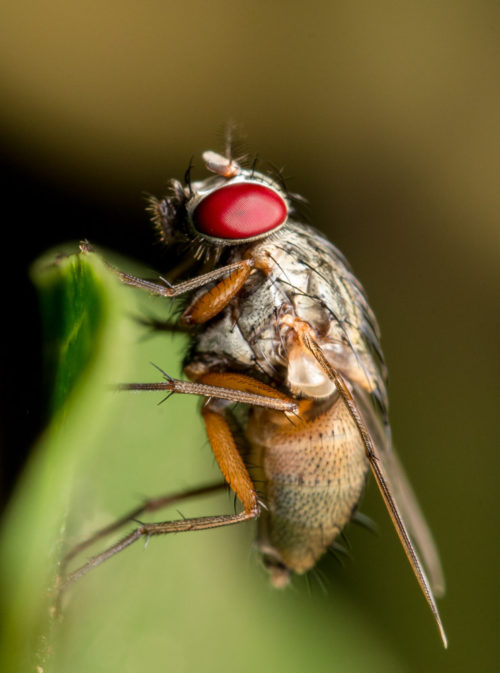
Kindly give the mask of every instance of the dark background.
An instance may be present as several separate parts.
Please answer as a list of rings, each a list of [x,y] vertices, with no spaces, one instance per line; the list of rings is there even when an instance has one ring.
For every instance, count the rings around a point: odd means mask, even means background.
[[[223,149],[223,128],[230,119],[241,124],[249,150],[284,167],[290,187],[308,198],[311,223],[325,231],[347,256],[365,286],[381,325],[390,375],[391,415],[395,439],[439,542],[450,590],[441,607],[452,645],[436,670],[492,670],[495,659],[497,611],[492,600],[498,589],[496,532],[498,528],[498,394],[499,204],[499,14],[497,2],[440,2],[430,3],[274,3],[191,2],[188,6],[171,3],[32,3],[29,11],[10,0],[0,9],[0,55],[3,242],[2,449],[5,493],[44,421],[37,301],[29,280],[29,265],[39,254],[58,243],[85,238],[141,260],[147,267],[161,269],[164,262],[144,214],[144,191],[161,195],[169,177],[181,177],[192,155],[198,167],[203,149]]]
[[[4,242],[6,255],[2,270],[2,279],[4,291],[4,323],[1,359],[1,382],[2,422],[0,430],[2,441],[2,502],[7,501],[19,471],[34,441],[44,427],[46,416],[43,384],[47,374],[43,370],[41,346],[41,326],[36,293],[29,276],[29,267],[41,253],[64,242],[88,239],[144,262],[153,268],[159,268],[165,256],[158,248],[144,210],[144,204],[140,193],[126,203],[106,199],[105,195],[58,182],[54,177],[43,173],[38,166],[21,162],[4,139],[3,152],[0,165],[4,210]]]

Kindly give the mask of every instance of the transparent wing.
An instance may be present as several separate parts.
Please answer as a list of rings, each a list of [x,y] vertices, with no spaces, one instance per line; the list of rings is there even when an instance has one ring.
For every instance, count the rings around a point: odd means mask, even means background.
[[[353,302],[357,310],[359,336],[363,345],[360,349],[350,346],[365,377],[352,378],[347,371],[343,373],[349,382],[351,391],[362,418],[370,434],[387,477],[392,495],[397,504],[410,536],[428,574],[430,584],[435,595],[442,596],[445,590],[445,581],[438,552],[431,533],[414,492],[397,455],[393,448],[387,412],[386,369],[380,343],[380,334],[376,319],[367,301],[363,288],[351,275],[349,279]]]
[[[353,391],[353,395],[372,438],[379,451],[380,460],[384,467],[393,497],[397,504],[408,531],[410,537],[428,574],[429,582],[435,597],[442,597],[445,592],[445,581],[439,554],[430,529],[423,514],[417,498],[398,456],[392,447],[390,430],[372,404],[368,394],[357,386]]]
[[[405,506],[412,511],[412,521],[417,523],[418,535],[422,535],[421,526],[429,531],[411,489],[409,497],[405,489],[404,505],[400,505],[392,480],[396,481],[402,475],[407,485],[408,481],[397,462],[388,460],[388,456],[394,456],[393,451],[386,448],[387,438],[384,443],[379,429],[377,434],[376,416],[367,413],[366,405],[362,405],[354,397],[342,374],[330,364],[318,343],[312,329],[301,334],[302,342],[315,358],[325,372],[334,383],[359,431],[373,475],[404,550],[437,624],[444,646],[447,647],[447,639],[435,600],[433,590],[410,533],[404,515]],[[436,559],[441,576],[439,559],[429,532],[430,550],[424,546],[426,552]]]

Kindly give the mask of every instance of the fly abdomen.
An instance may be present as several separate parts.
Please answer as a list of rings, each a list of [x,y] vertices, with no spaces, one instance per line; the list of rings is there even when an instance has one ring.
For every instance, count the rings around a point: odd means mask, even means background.
[[[302,401],[300,416],[292,422],[281,413],[265,409],[254,410],[249,418],[247,434],[252,450],[249,462],[256,482],[264,484],[262,497],[267,508],[259,521],[258,546],[267,559],[267,565],[272,567],[275,583],[282,584],[286,569],[301,574],[312,568],[347,523],[360,498],[365,482],[368,464],[359,434],[341,399],[334,395],[328,402]]]

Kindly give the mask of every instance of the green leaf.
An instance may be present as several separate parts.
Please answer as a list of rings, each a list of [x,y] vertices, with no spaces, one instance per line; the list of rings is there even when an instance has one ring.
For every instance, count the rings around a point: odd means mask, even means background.
[[[46,403],[52,418],[39,443],[33,452],[7,514],[0,548],[3,643],[0,652],[2,671],[31,670],[35,661],[43,667],[50,645],[52,625],[50,615],[56,570],[74,478],[89,438],[102,421],[106,406],[94,405],[91,390],[98,390],[122,368],[120,354],[122,348],[119,336],[123,322],[120,311],[122,289],[105,269],[98,257],[76,255],[56,257],[51,253],[34,266],[33,279],[39,290],[45,334],[46,365],[48,370]]]

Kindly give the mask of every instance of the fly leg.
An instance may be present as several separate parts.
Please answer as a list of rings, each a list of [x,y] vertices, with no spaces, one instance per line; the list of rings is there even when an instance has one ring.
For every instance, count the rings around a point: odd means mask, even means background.
[[[169,298],[173,298],[207,285],[216,282],[214,286],[187,307],[181,318],[181,324],[187,325],[196,324],[202,324],[212,318],[225,308],[241,289],[254,269],[260,269],[266,273],[269,273],[269,265],[265,260],[253,258],[249,257],[216,269],[188,280],[172,285],[166,281],[162,284],[143,279],[122,271],[106,262],[106,266],[125,284],[149,291],[153,294]],[[82,242],[79,247],[82,253],[93,253],[93,247],[87,242]]]
[[[83,565],[63,578],[59,590],[59,602],[65,590],[74,582],[105,561],[134,543],[142,537],[148,538],[155,535],[210,529],[234,524],[258,517],[260,508],[255,487],[234,440],[230,427],[225,417],[224,400],[254,404],[284,411],[293,412],[298,408],[294,401],[273,388],[242,374],[222,373],[220,374],[207,374],[201,377],[199,382],[194,383],[170,379],[163,384],[155,384],[175,392],[188,392],[209,397],[202,410],[202,414],[211,446],[222,473],[243,506],[243,511],[233,514],[199,517],[154,523],[142,523],[134,530],[118,542],[91,558]],[[73,557],[92,542],[117,529],[129,519],[129,515],[99,532],[89,541],[82,543],[69,554],[66,561]],[[222,485],[215,485],[178,495],[176,500],[217,489]],[[157,507],[152,500],[138,510],[132,512],[132,517],[145,510],[154,510],[167,503],[165,497]],[[157,388],[143,388],[149,384],[127,384],[127,389],[159,389]],[[186,386],[191,389],[176,390],[175,385]]]
[[[138,323],[152,332],[161,332],[174,333],[189,334],[190,332],[188,327],[184,325],[180,325],[177,321],[167,320],[169,319],[163,320],[152,317],[151,318],[140,316],[134,319]]]
[[[165,382],[145,383],[127,383],[118,385],[119,390],[148,391],[167,391],[171,393],[192,394],[240,403],[260,406],[290,413],[297,413],[299,404],[291,398],[277,390],[251,377],[242,374],[229,372],[219,373],[207,373],[198,377],[196,382],[174,379],[163,371]]]
[[[207,400],[202,409],[202,415],[211,447],[217,462],[225,479],[242,504],[245,511],[231,516],[235,517],[235,522],[241,520],[237,517],[243,516],[243,520],[258,517],[260,510],[256,490],[247,468],[237,447],[225,414],[223,403],[217,400]]]
[[[210,529],[238,523],[258,517],[259,507],[255,496],[255,507],[249,511],[245,510],[232,515],[218,515],[176,520],[154,523],[141,523],[138,527],[115,544],[91,558],[82,566],[62,578],[58,590],[56,609],[58,613],[62,597],[69,586],[105,561],[127,548],[142,537],[149,539],[151,536]]]
[[[152,512],[172,505],[178,502],[192,498],[201,495],[207,495],[221,490],[228,486],[226,482],[221,481],[213,484],[172,494],[172,493],[148,499],[143,503],[109,525],[104,527],[97,531],[90,537],[73,547],[64,558],[61,564],[62,573],[69,562],[85,549],[93,544],[97,541],[115,532],[123,526],[135,520],[145,512]]]
[[[255,518],[259,515],[259,505],[255,488],[246,467],[233,439],[231,431],[222,411],[213,408],[213,402],[207,402],[202,411],[210,444],[223,475],[242,503],[244,510],[238,513],[199,517],[154,523],[141,523],[138,527],[115,544],[91,558],[83,565],[66,576],[62,581],[59,591],[59,602],[63,593],[71,584],[108,559],[127,548],[142,537],[148,538],[157,535],[210,529],[238,523]]]

